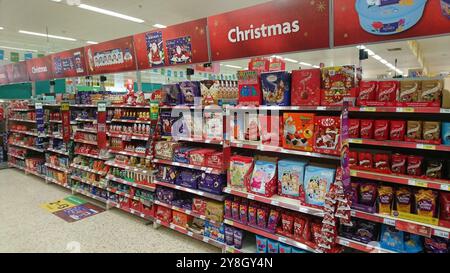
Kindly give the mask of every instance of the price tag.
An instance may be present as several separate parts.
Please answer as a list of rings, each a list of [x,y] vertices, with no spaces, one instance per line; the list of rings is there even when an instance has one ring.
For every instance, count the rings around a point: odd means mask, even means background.
[[[318,106],[317,109],[319,111],[325,111],[326,109],[326,107],[324,106]]]
[[[448,239],[449,237],[449,232],[440,230],[434,230],[434,235],[440,237]]]
[[[392,226],[395,226],[396,222],[396,220],[388,218],[384,218],[383,221],[384,224]]]
[[[361,139],[350,139],[349,142],[351,143],[358,144],[362,144],[363,142],[363,140]]]
[[[250,194],[248,194],[247,197],[247,199],[254,200],[255,198],[255,196]]]
[[[357,175],[357,171],[353,170],[351,170],[350,173],[351,176],[356,177]]]
[[[354,217],[356,216],[356,211],[351,210],[353,211],[351,211],[351,216]]]
[[[176,189],[179,190],[182,188],[179,186],[175,186]]]
[[[449,191],[449,185],[443,184],[441,184],[440,188],[442,189],[440,190]]]
[[[187,233],[188,236],[192,237],[193,236],[193,232],[189,231]]]
[[[444,108],[440,109],[440,113],[450,113],[450,109],[442,109]]]
[[[170,224],[170,228],[173,229],[175,229],[175,225],[174,224]]]
[[[409,179],[408,181],[408,185],[416,186],[421,187],[426,187],[424,188],[428,187],[428,183],[427,182],[413,179]]]
[[[273,201],[275,200],[271,201],[271,204],[275,206],[279,206],[279,201]]]
[[[398,107],[396,110],[396,112],[412,113],[416,112],[415,111],[415,109],[411,107]]]
[[[204,242],[208,243],[209,242],[209,238],[205,237],[203,239]]]
[[[281,243],[286,243],[286,241],[287,241],[285,237],[278,237],[278,241],[283,242]]]
[[[420,149],[431,150],[436,150],[436,146],[435,145],[425,144],[418,144],[417,143],[416,148]]]
[[[376,108],[374,107],[362,107],[360,108],[362,112],[376,112]]]
[[[348,247],[349,245],[349,241],[341,239],[339,242],[341,245]]]

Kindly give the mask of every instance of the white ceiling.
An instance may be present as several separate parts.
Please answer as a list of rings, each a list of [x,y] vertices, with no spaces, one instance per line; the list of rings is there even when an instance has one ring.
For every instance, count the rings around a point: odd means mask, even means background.
[[[135,23],[113,17],[95,13],[72,6],[68,6],[64,0],[60,4],[49,0],[0,0],[0,27],[5,27],[0,32],[0,47],[5,46],[32,49],[47,52],[56,52],[87,45],[85,41],[93,41],[100,42],[150,30],[155,23],[171,25],[257,4],[267,2],[266,0],[158,0],[81,0],[82,3],[115,11],[145,20],[144,24]],[[354,47],[315,51],[282,55],[284,57],[316,65],[322,62],[327,66],[333,65],[358,64],[358,50]],[[443,71],[450,71],[450,36],[418,40],[423,53],[424,60],[433,75]],[[392,64],[398,59],[398,66],[406,75],[408,68],[419,68],[420,64],[406,41],[367,45],[365,46]],[[389,73],[389,69],[384,65],[370,57],[363,64],[365,78],[374,78],[378,75]],[[48,27],[49,34],[76,38],[76,42],[64,41],[31,36],[17,33],[19,29],[29,31],[45,33]],[[248,59],[231,61],[223,63],[247,68]],[[222,66],[222,73],[233,73],[237,70]],[[298,64],[287,63],[287,70],[298,69]],[[389,52],[389,48],[401,48],[401,51]]]

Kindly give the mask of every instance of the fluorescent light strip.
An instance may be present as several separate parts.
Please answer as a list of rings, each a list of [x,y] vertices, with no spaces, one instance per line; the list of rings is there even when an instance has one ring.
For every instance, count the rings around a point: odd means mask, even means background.
[[[312,66],[315,68],[320,68],[320,66],[314,65]]]
[[[292,59],[286,58],[284,58],[284,61],[294,63],[298,63],[298,61]]]
[[[308,66],[313,66],[311,64],[303,62],[298,63],[301,65]]]
[[[115,17],[126,20],[138,23],[144,23],[145,21],[141,19],[134,17],[122,14],[112,11],[84,4],[80,4],[78,7],[82,9],[83,9],[99,13],[106,15]]]
[[[0,45],[0,48],[14,50],[24,51],[33,52],[37,53],[39,51],[37,50],[31,49],[17,48],[13,47],[3,46]]]
[[[160,24],[154,24],[153,27],[158,28],[167,28],[167,26]]]
[[[67,37],[52,35],[49,34],[49,35],[42,33],[32,32],[23,30],[19,30],[19,33],[30,35],[42,37],[46,37],[56,39],[71,41],[77,41],[76,39]]]
[[[232,68],[241,69],[243,68],[239,66],[229,65],[224,65],[227,67]]]
[[[98,42],[90,41],[88,41],[85,43],[93,45],[98,44]]]
[[[4,27],[0,27],[0,30],[4,30]]]

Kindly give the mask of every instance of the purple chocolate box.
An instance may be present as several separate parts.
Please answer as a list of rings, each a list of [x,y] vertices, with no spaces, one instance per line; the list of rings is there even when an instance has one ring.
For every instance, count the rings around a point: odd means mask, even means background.
[[[201,98],[200,83],[196,81],[184,81],[186,82],[181,82],[179,85],[181,92],[181,104],[184,105],[194,105],[197,100],[199,104],[201,100]]]
[[[204,173],[201,178],[197,187],[201,190],[211,193],[221,195],[226,183],[226,179],[224,175],[208,174]]]
[[[186,187],[194,189],[197,189],[199,180],[201,175],[197,172],[185,170],[183,171],[181,171],[175,183],[175,184]]]

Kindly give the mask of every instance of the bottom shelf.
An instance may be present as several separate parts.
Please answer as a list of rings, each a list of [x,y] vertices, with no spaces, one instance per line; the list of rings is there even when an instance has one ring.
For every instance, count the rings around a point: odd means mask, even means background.
[[[160,221],[162,220],[157,219],[155,222],[158,224],[166,227],[181,233],[198,240],[209,244],[222,249],[224,248],[224,243],[219,242],[199,234],[194,233],[184,228],[171,223],[167,223]]]
[[[68,189],[73,189],[66,183],[67,184],[63,184],[55,179],[50,177],[45,177],[45,180],[48,182],[50,182],[60,186]]]
[[[83,190],[78,189],[76,188],[72,188],[73,191],[81,194],[91,198],[95,200],[99,201],[103,203],[107,203],[107,199],[97,196]]]
[[[379,246],[378,242],[373,242],[375,243],[370,245],[349,239],[341,237],[337,237],[337,243],[343,246],[354,249],[364,252],[369,253],[395,253],[397,252],[385,249],[384,249]]]
[[[129,208],[124,207],[117,203],[112,201],[108,200],[108,204],[112,207],[113,207],[117,208],[121,210],[137,216],[146,220],[152,221],[153,219],[154,221],[154,217],[150,216],[136,210]]]

